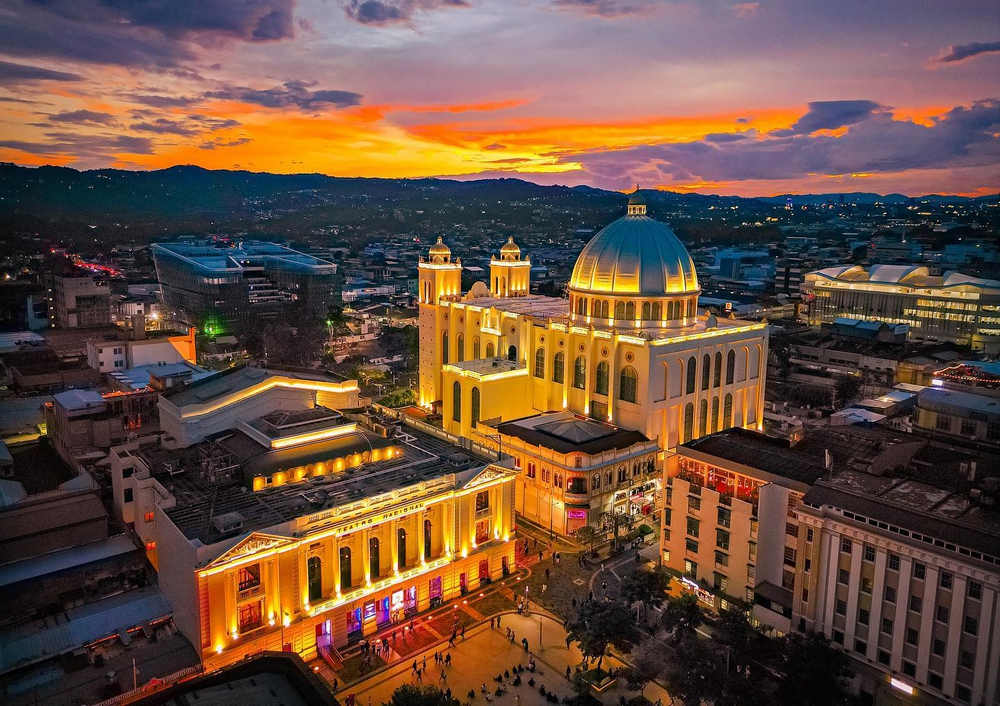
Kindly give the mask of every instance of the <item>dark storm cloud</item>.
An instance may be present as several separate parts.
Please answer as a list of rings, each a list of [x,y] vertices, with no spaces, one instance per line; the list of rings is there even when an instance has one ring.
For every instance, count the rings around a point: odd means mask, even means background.
[[[51,70],[35,66],[20,64],[4,61],[0,61],[0,85],[13,85],[41,81],[75,81],[82,80],[81,75]]]
[[[129,129],[133,131],[184,136],[192,136],[221,129],[236,127],[242,125],[239,121],[231,119],[212,118],[196,114],[187,116],[187,120],[177,120],[161,117],[153,119],[144,119],[129,125]]]
[[[139,67],[172,67],[196,57],[195,49],[198,45],[213,46],[221,39],[251,42],[273,41],[293,37],[292,0],[135,0],[128,2],[113,0],[50,0],[46,2],[21,1],[0,15],[0,45],[6,53],[18,56],[43,56],[95,63]]]
[[[877,111],[884,108],[877,103],[867,100],[845,100],[841,101],[824,101],[812,102],[808,104],[809,111],[800,118],[790,129],[773,133],[780,136],[808,134],[823,129],[831,130],[855,124],[870,117]]]
[[[348,17],[363,25],[382,26],[397,24],[407,24],[411,22],[414,15],[417,11],[424,11],[451,8],[462,8],[471,6],[467,0],[340,0]]]
[[[115,117],[108,113],[86,110],[78,110],[74,111],[67,111],[48,116],[47,120],[51,123],[74,124],[96,124],[107,125],[115,123]]]
[[[878,111],[854,122],[843,136],[795,134],[782,131],[726,142],[705,139],[689,143],[650,145],[614,151],[595,150],[584,154],[560,155],[562,161],[579,163],[597,180],[625,188],[639,177],[659,183],[703,180],[725,182],[748,180],[796,179],[815,174],[894,172],[915,169],[945,169],[996,164],[1000,161],[1000,139],[995,135],[1000,127],[1000,100],[983,100],[966,107],[955,107],[928,126],[905,120],[894,120],[890,112]]]
[[[220,90],[204,93],[204,99],[231,100],[255,104],[271,108],[296,107],[302,109],[311,109],[327,105],[333,105],[340,108],[358,105],[363,95],[349,91],[335,90],[310,90],[316,83],[298,81],[289,81],[279,86],[268,89],[259,90],[246,87],[231,86]]]
[[[980,55],[989,53],[1000,52],[1000,41],[995,42],[976,42],[960,45],[952,45],[940,56],[934,60],[938,63],[949,63],[960,62]]]

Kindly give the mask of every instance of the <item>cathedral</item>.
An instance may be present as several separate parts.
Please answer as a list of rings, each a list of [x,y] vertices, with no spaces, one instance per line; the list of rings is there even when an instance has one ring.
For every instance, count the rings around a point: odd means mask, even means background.
[[[530,261],[511,238],[491,260],[489,283],[477,282],[465,293],[461,285],[462,263],[440,239],[419,262],[419,403],[441,414],[446,431],[483,443],[488,426],[551,411],[566,411],[644,434],[666,452],[694,438],[730,427],[762,428],[768,339],[767,324],[718,317],[698,311],[699,282],[692,258],[670,227],[648,216],[644,198],[637,191],[629,200],[626,214],[600,231],[580,252],[568,285],[568,299],[530,294]]]

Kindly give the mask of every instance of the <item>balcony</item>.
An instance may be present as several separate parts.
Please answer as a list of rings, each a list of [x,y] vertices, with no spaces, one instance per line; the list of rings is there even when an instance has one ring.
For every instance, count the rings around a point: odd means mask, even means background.
[[[243,590],[238,591],[237,597],[237,601],[240,602],[259,596],[262,592],[262,588],[259,583]]]

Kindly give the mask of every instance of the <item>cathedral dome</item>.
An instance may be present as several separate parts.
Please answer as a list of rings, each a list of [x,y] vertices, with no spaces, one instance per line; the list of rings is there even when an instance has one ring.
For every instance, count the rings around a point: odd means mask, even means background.
[[[432,257],[437,256],[446,257],[450,257],[451,251],[449,247],[443,242],[443,238],[439,236],[436,243],[429,248],[429,255]]]
[[[668,226],[645,215],[645,201],[641,195],[633,194],[628,203],[628,214],[605,227],[584,247],[577,260],[569,284],[570,291],[582,294],[616,295],[630,297],[659,297],[700,291],[693,261],[685,247]]]
[[[511,235],[508,240],[500,249],[501,260],[519,260],[521,252],[519,246],[514,241]]]

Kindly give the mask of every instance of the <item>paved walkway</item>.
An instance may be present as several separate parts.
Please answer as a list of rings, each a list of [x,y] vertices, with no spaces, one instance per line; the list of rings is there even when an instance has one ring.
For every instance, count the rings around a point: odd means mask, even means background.
[[[466,639],[449,650],[436,646],[415,658],[421,670],[426,657],[427,667],[422,676],[422,683],[450,689],[462,703],[485,706],[486,700],[480,689],[484,683],[490,691],[492,700],[499,706],[514,706],[518,694],[521,706],[547,706],[547,702],[540,692],[539,686],[555,693],[560,699],[574,695],[565,674],[568,665],[572,670],[583,661],[576,643],[566,646],[566,632],[558,622],[546,616],[509,614],[503,616],[501,628],[491,629],[488,623],[468,631]],[[377,706],[388,701],[393,691],[402,684],[417,683],[410,661],[395,666],[365,681],[340,691],[337,696],[342,702],[348,694],[355,694],[357,706]],[[493,678],[519,664],[526,666],[530,655],[535,656],[536,672],[521,672],[521,686],[512,686],[509,679],[503,679],[508,693],[498,697],[492,695],[498,685]],[[634,695],[638,692],[629,692],[620,679],[618,685],[601,695],[601,701],[609,706],[617,704],[620,695]],[[659,698],[666,704],[670,701],[665,691],[656,684],[650,684],[644,693],[652,702]],[[433,655],[439,651],[442,655],[451,652],[452,662],[450,667],[435,666]],[[613,657],[605,657],[604,667],[621,667],[621,662]],[[530,654],[524,651],[520,642],[522,638],[528,639]],[[514,644],[506,638],[506,628],[514,630]],[[529,677],[536,681],[533,687],[528,684]],[[469,698],[469,690],[474,691],[474,698]]]

